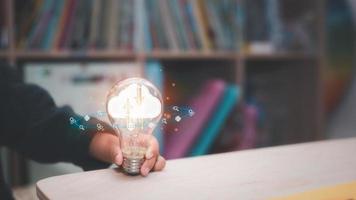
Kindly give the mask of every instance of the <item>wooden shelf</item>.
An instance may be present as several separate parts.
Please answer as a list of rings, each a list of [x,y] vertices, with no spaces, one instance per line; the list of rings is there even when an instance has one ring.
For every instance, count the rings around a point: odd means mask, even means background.
[[[46,52],[42,51],[15,51],[14,56],[18,59],[46,59],[44,60],[53,59],[120,59],[126,60],[145,59],[175,60],[210,60],[208,59],[217,60],[234,60],[238,59],[253,60],[304,60],[317,59],[317,56],[309,54],[297,53],[287,53],[265,54],[245,54],[230,52],[202,52],[194,51],[188,52],[166,51],[168,52],[160,51],[155,51],[147,53],[140,53],[124,51],[50,51]],[[8,51],[0,51],[0,58],[6,57],[12,54]]]
[[[27,52],[29,51],[16,51],[15,56],[20,59],[71,59],[75,58],[96,59],[135,59],[136,55],[133,53],[128,52],[112,51],[80,51],[75,52],[73,51],[52,51],[48,52],[36,51]]]
[[[244,55],[244,58],[248,60],[288,60],[304,60],[317,59],[317,56],[311,54],[297,53],[276,53],[274,54],[248,54]]]
[[[197,51],[179,52],[171,52],[156,51],[148,53],[146,55],[147,58],[160,59],[170,59],[174,60],[185,59],[219,59],[232,60],[237,58],[240,57],[240,53],[228,52],[201,52]]]

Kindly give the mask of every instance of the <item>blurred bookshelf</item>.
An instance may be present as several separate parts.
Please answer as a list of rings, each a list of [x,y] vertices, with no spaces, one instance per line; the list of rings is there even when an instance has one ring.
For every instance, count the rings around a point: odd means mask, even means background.
[[[205,80],[218,77],[231,84],[236,84],[241,88],[242,94],[241,100],[227,121],[232,124],[241,119],[241,112],[243,106],[253,101],[248,95],[257,95],[262,90],[262,99],[266,99],[266,113],[272,112],[279,105],[272,102],[285,99],[285,110],[279,109],[280,116],[274,115],[275,121],[267,120],[261,134],[265,137],[276,129],[280,137],[272,142],[265,140],[254,147],[277,145],[322,139],[324,125],[322,77],[324,65],[324,12],[325,0],[308,1],[286,0],[229,0],[225,1],[205,0],[146,0],[115,0],[101,1],[67,0],[63,1],[41,0],[0,0],[1,4],[8,8],[2,17],[3,21],[0,25],[0,32],[8,36],[8,44],[0,46],[0,58],[18,67],[26,62],[41,61],[49,62],[84,61],[108,60],[137,62],[142,68],[144,63],[155,60],[162,64],[164,74],[173,77],[175,72],[179,76],[187,76],[188,70],[192,75],[185,85],[202,85]],[[70,16],[74,25],[69,26],[74,30],[65,30]],[[232,149],[222,147],[212,152],[219,152]],[[291,126],[287,127],[273,126],[280,123]],[[61,34],[68,38],[64,41],[60,41]],[[174,103],[185,102],[184,97]],[[201,78],[203,80],[195,80],[194,75]],[[211,73],[205,77],[200,73]],[[272,89],[273,85],[278,85],[277,89]],[[251,86],[255,92],[249,92]],[[165,87],[170,83],[165,80]],[[99,33],[103,37],[97,39]],[[283,117],[283,113],[291,117]],[[102,17],[99,13],[106,13]],[[50,18],[45,21],[44,16]],[[231,125],[224,125],[225,129]],[[93,41],[93,38],[101,41]],[[285,132],[285,137],[281,131]]]

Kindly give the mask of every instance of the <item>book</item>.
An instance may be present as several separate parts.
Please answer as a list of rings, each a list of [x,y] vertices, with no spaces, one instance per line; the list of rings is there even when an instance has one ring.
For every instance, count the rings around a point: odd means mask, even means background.
[[[71,31],[69,36],[68,41],[66,44],[66,48],[73,50],[85,50],[87,46],[88,37],[89,37],[87,33],[88,33],[90,23],[90,13],[92,2],[89,0],[77,0],[77,8],[73,17],[73,22]]]
[[[145,35],[144,25],[145,17],[145,4],[144,0],[134,0],[134,14],[135,12],[134,19],[134,35],[133,42],[134,50],[138,52],[140,52],[144,50],[145,48],[145,41],[144,43]]]
[[[188,21],[190,24],[193,37],[194,42],[197,49],[201,50],[202,46],[200,38],[199,40],[198,26],[197,22],[194,17],[194,9],[191,1],[189,0],[185,2],[186,11],[188,16]]]
[[[176,38],[178,46],[180,50],[186,50],[187,48],[184,33],[183,26],[180,18],[179,13],[176,7],[177,3],[176,1],[167,1],[168,9],[172,20],[172,24],[176,33]]]
[[[253,148],[256,146],[257,140],[257,132],[258,110],[256,106],[252,104],[247,104],[243,109],[243,117],[244,122],[240,144],[239,143],[238,150],[240,150]]]
[[[178,158],[185,156],[189,151],[197,137],[199,136],[204,126],[208,121],[219,101],[223,95],[225,87],[225,82],[221,80],[210,80],[203,86],[197,96],[193,99],[189,105],[195,113],[191,119],[183,121],[178,125],[178,132],[174,133],[167,133],[165,136],[165,155],[167,159],[171,159]]]
[[[151,38],[151,48],[155,50],[156,49],[164,48],[163,40],[166,40],[166,38],[161,38],[166,36],[161,33],[165,33],[164,32],[162,28],[162,22],[160,16],[159,7],[156,6],[157,4],[156,0],[149,0],[145,3],[147,15],[147,31],[150,33],[145,35],[146,37],[150,36]],[[147,40],[147,38],[144,39]]]
[[[196,41],[194,35],[192,24],[190,20],[189,12],[188,8],[188,4],[187,0],[180,0],[179,2],[179,6],[180,6],[178,10],[179,10],[181,15],[183,19],[184,28],[187,36],[188,42],[188,46],[190,50],[197,50],[197,46]]]
[[[65,1],[56,1],[54,5],[54,9],[53,14],[50,20],[46,32],[45,30],[45,35],[42,42],[41,43],[41,48],[47,50],[48,50],[53,47],[52,46],[54,38],[55,33],[57,29],[58,24],[60,19],[61,13],[63,12],[63,8],[65,5]]]
[[[141,47],[144,51],[149,52],[152,48],[152,42],[150,30],[149,21],[149,16],[147,12],[147,6],[148,2],[147,1],[143,1],[143,6],[142,10],[143,10],[142,14],[143,20],[142,18],[143,24],[142,23],[143,29],[143,35],[142,35],[144,43],[142,44],[145,46]]]
[[[117,31],[119,31],[118,27],[117,29],[118,24],[117,21],[120,20],[119,15],[119,7],[121,2],[118,0],[110,0],[110,6],[107,8],[110,9],[106,12],[109,12],[108,22],[107,41],[108,45],[108,49],[115,49],[117,46]]]
[[[148,61],[145,66],[145,77],[155,85],[160,92],[161,90],[162,96],[164,96],[163,91],[164,76],[162,70],[162,65],[157,61]],[[162,124],[158,123],[153,133],[153,135],[157,138],[159,145],[160,149],[160,153],[163,154],[164,150],[164,144],[163,131],[160,126]]]
[[[58,25],[57,24],[56,30],[53,37],[53,42],[52,44],[53,50],[58,50],[61,36],[62,32],[63,28],[64,30],[66,18],[68,14],[70,7],[71,0],[65,0],[64,3],[62,11],[60,14]]]
[[[234,1],[174,0],[170,1],[164,0],[107,0],[103,1],[95,0],[64,0],[59,2],[54,0],[18,0],[16,11],[23,14],[16,15],[16,36],[17,46],[21,48],[25,47],[29,49],[46,50],[54,49],[59,50],[77,50],[84,51],[88,49],[95,50],[119,50],[141,52],[149,52],[153,50],[189,51],[224,50],[234,50],[234,45],[242,43],[236,40],[241,38],[241,27],[239,22],[243,21],[241,14],[235,14],[242,9],[235,9],[241,0]]]
[[[191,0],[193,6],[194,14],[196,21],[197,26],[198,24],[198,31],[199,35],[202,45],[202,50],[207,51],[211,50],[212,48],[212,44],[209,35],[209,30],[206,12],[204,8],[204,1],[200,0]]]
[[[48,24],[50,18],[53,13],[54,5],[55,2],[52,0],[44,0],[40,13],[41,13],[36,20],[30,34],[26,47],[30,49],[35,49],[39,48],[39,45],[40,41],[43,37],[44,31],[46,28]]]
[[[43,0],[36,0],[32,1],[28,1],[20,2],[16,1],[15,5],[16,13],[15,21],[16,29],[16,47],[21,49],[26,47],[27,37],[30,33],[31,30],[34,25],[34,24],[39,16],[41,8],[42,8]]]
[[[98,26],[96,31],[98,31],[99,32],[95,35],[97,36],[95,43],[95,48],[98,49],[102,50],[103,49],[107,49],[108,45],[107,42],[108,30],[109,32],[108,25],[109,25],[108,20],[110,16],[110,12],[109,12],[111,4],[111,1],[100,1],[100,10],[98,16]]]
[[[93,0],[93,3],[91,13],[90,32],[89,34],[88,45],[90,49],[95,49],[96,45],[97,36],[99,31],[98,27],[99,25],[99,18],[101,7],[100,9],[101,4],[100,0]]]
[[[168,2],[165,0],[159,0],[159,4],[161,15],[164,16],[163,19],[163,25],[168,36],[169,46],[173,51],[178,50],[179,50],[178,40],[177,38],[177,34],[173,25],[173,21],[172,16],[169,9]]]
[[[190,152],[189,156],[197,156],[207,154],[212,145],[220,132],[222,127],[224,124],[227,118],[233,109],[233,107],[237,104],[240,93],[240,88],[234,85],[226,86],[223,96],[208,122],[200,135],[196,140]]]
[[[129,51],[133,50],[133,41],[134,26],[134,4],[135,2],[131,0],[123,0],[121,7],[122,7],[121,22],[120,21],[119,36],[120,34],[119,40],[120,42],[119,49]]]
[[[61,34],[59,38],[58,45],[58,49],[62,50],[66,48],[67,46],[68,40],[72,31],[73,21],[73,17],[78,4],[77,0],[70,0],[68,7],[68,11],[66,16],[65,14],[65,25],[63,29],[61,30]]]
[[[220,18],[217,12],[216,7],[217,9],[216,1],[214,1],[208,0],[207,2],[206,0],[205,6],[206,12],[209,18],[209,25],[211,28],[211,37],[212,44],[214,49],[225,49],[225,40],[224,38],[228,36],[224,35],[224,29],[220,20]]]

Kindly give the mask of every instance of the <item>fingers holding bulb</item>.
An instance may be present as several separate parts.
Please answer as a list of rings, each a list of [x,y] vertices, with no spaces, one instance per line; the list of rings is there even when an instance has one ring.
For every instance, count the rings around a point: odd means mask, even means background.
[[[156,162],[157,158],[157,156],[154,156],[150,159],[146,159],[143,164],[141,168],[141,173],[143,176],[147,176],[149,173],[153,168]]]
[[[154,156],[154,157],[148,160],[146,159],[141,168],[141,173],[143,176],[147,176],[151,170],[158,171],[162,171],[164,168],[166,164],[166,162],[164,158],[162,156],[158,155],[159,156]]]
[[[146,159],[141,168],[141,173],[143,176],[147,176],[150,171],[154,168],[160,156],[159,155],[159,145],[157,141],[153,136],[149,136],[149,145],[145,155],[145,159]]]
[[[163,170],[166,164],[166,160],[161,156],[158,157],[153,169],[155,170],[153,171],[159,171]]]

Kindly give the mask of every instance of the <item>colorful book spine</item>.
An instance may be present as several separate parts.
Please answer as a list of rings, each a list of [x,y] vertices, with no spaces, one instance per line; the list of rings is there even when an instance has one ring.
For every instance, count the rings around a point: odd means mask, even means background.
[[[45,34],[44,41],[42,41],[42,49],[49,50],[52,46],[54,40],[54,36],[58,26],[61,14],[62,11],[63,13],[63,6],[65,5],[65,1],[56,1],[54,6],[55,6],[54,10],[55,9]]]
[[[108,28],[107,26],[108,32],[107,31],[108,48],[111,49],[115,49],[117,45],[117,35],[118,27],[117,29],[118,24],[117,21],[120,20],[119,15],[119,9],[120,5],[118,4],[121,3],[117,0],[111,0],[109,5],[109,9]]]
[[[170,134],[165,134],[165,154],[166,158],[170,159],[179,158],[184,156],[188,153],[194,142],[201,132],[204,126],[208,121],[211,116],[224,93],[225,85],[224,81],[220,80],[211,80],[206,83],[203,87],[198,95],[191,102],[190,107],[194,110],[195,114],[188,120],[182,121],[178,126],[178,132]]]
[[[134,9],[135,13],[134,18],[134,32],[133,45],[134,49],[136,52],[140,52],[144,50],[145,48],[144,37],[144,31],[145,33],[144,26],[145,15],[144,8],[145,8],[144,4],[145,4],[144,0],[134,0]]]
[[[173,25],[173,19],[171,13],[169,9],[168,2],[165,0],[159,0],[159,4],[160,8],[161,16],[165,16],[163,18],[163,25],[167,33],[170,48],[175,51],[178,50],[179,50],[179,46],[177,36],[177,31],[176,33],[175,28]]]
[[[73,19],[74,12],[77,6],[77,0],[69,0],[68,12],[66,12],[66,15],[64,20],[64,24],[65,24],[62,30],[61,29],[61,34],[59,38],[58,44],[58,48],[60,49],[64,49],[65,47],[66,41],[68,40],[70,32],[71,32],[71,28],[73,21],[72,17]]]
[[[151,51],[152,49],[152,43],[150,31],[149,21],[149,17],[148,12],[146,8],[148,7],[144,5],[148,3],[145,0],[143,3],[143,10],[144,12],[142,13],[143,21],[143,29],[144,45],[145,43],[144,49],[147,51]]]
[[[88,47],[91,49],[95,49],[96,45],[97,36],[98,32],[99,17],[101,8],[101,0],[93,0],[93,3],[91,13],[90,31],[89,36]]]
[[[209,32],[208,21],[204,4],[204,1],[202,0],[191,0],[193,6],[196,22],[197,26],[198,24],[198,31],[200,40],[201,38],[202,48],[203,46],[202,50],[207,51],[211,50],[212,46],[211,40],[210,40],[208,32]]]
[[[204,129],[202,133],[193,146],[191,151],[189,155],[192,156],[197,156],[207,154],[214,142],[222,128],[224,123],[236,104],[240,95],[240,91],[239,86],[231,85],[226,87],[223,97],[220,101],[218,106],[215,110],[211,118]]]
[[[252,148],[255,147],[257,138],[257,128],[258,114],[258,110],[256,106],[254,105],[246,105],[243,111],[244,121],[245,121],[242,133],[243,134],[241,142],[238,148],[239,150]]]
[[[240,16],[236,14],[236,5],[243,0],[229,1],[201,0],[111,0],[65,0],[61,1],[51,0],[31,0],[21,7],[27,8],[17,18],[16,27],[18,31],[16,35],[17,47],[24,48],[46,50],[52,49],[84,50],[89,49],[134,51],[139,52],[149,52],[153,50],[168,50],[172,51],[189,50],[195,51],[224,50],[231,50],[242,42],[237,41],[241,35],[242,30],[237,21]],[[275,5],[276,0],[267,0],[271,2],[270,11],[272,18],[276,18]],[[279,38],[278,33],[274,38]]]
[[[50,11],[52,6],[52,0],[45,0],[40,11],[41,13],[34,22],[34,25],[30,33],[29,40],[28,38],[27,48],[32,48],[38,42],[36,41],[42,37],[38,36],[41,35],[41,31],[43,31],[43,27],[44,27],[46,22],[49,20],[48,17]]]

